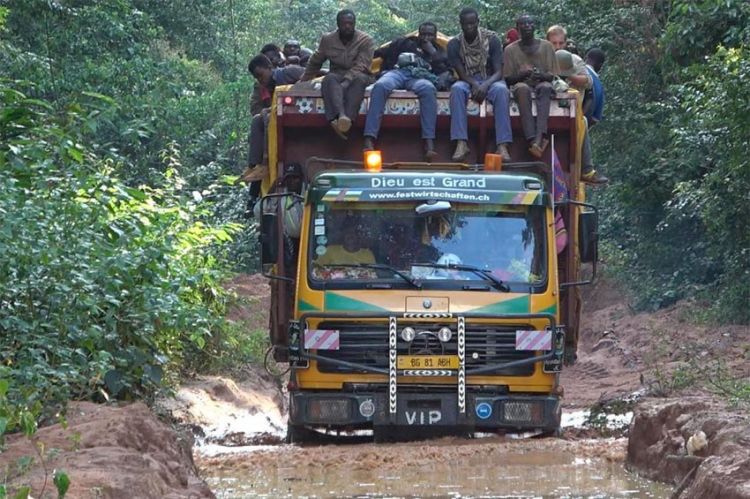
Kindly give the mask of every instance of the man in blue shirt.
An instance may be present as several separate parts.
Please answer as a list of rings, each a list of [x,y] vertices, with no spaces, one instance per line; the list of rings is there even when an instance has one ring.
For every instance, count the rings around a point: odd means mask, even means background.
[[[486,99],[492,103],[493,107],[497,152],[506,163],[511,160],[508,147],[512,142],[512,136],[509,111],[509,92],[503,77],[503,50],[502,43],[494,32],[479,27],[479,15],[475,9],[467,7],[460,12],[459,17],[462,32],[450,41],[447,48],[449,64],[455,69],[459,79],[451,88],[450,103],[451,125],[451,140],[456,140],[456,148],[452,159],[461,163],[469,157],[467,117],[467,105],[469,98],[480,104]]]
[[[584,108],[585,114],[589,122],[589,126],[593,126],[603,119],[603,111],[605,100],[605,91],[598,74],[601,70],[605,61],[606,57],[605,53],[599,48],[592,48],[586,54],[586,58],[587,70],[593,81],[591,92],[587,94],[584,103]]]

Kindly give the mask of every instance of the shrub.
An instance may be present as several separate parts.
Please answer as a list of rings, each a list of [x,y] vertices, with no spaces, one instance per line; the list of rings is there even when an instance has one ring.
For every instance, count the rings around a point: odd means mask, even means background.
[[[97,115],[74,105],[57,115],[46,102],[29,99],[8,82],[0,82],[0,96],[4,110],[0,117],[0,191],[0,308],[0,355],[5,371],[0,374],[8,428],[24,414],[51,416],[69,399],[148,396],[186,362],[197,363],[208,340],[224,331],[223,315],[227,297],[220,284],[228,273],[216,255],[218,247],[230,241],[236,226],[212,227],[205,222],[211,207],[201,194],[184,189],[186,184],[177,172],[178,148],[174,143],[164,155],[167,166],[158,186],[133,188],[116,178],[117,165],[92,153],[80,131]]]

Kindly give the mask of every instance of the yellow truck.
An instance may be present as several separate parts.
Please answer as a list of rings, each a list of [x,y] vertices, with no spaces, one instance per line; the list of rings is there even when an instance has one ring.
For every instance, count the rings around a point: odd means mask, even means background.
[[[363,156],[361,139],[356,132],[362,128],[368,104],[366,96],[348,142],[336,138],[325,119],[319,89],[285,87],[275,91],[269,135],[270,178],[265,181],[261,227],[261,259],[272,288],[270,335],[276,360],[290,364],[289,439],[300,440],[311,430],[334,432],[372,430],[377,441],[405,435],[535,430],[550,434],[559,431],[563,390],[558,381],[562,366],[575,360],[581,307],[578,286],[589,283],[597,267],[597,211],[584,201],[585,191],[579,180],[582,121],[580,96],[574,92],[556,95],[549,120],[552,142],[541,161],[531,161],[523,139],[514,143],[510,154],[521,161],[500,165],[498,156],[483,155],[494,132],[491,105],[471,103],[469,110],[471,149],[476,153],[467,164],[422,163],[417,96],[397,90],[388,101],[379,138],[380,149]],[[276,172],[290,163],[301,164],[306,186],[301,195],[282,191]],[[438,150],[441,158],[450,159],[448,93],[439,93]],[[298,238],[285,235],[283,211],[290,201],[302,203],[302,222]],[[513,129],[520,132],[517,104],[510,104]],[[581,263],[593,263],[588,279],[582,278]]]

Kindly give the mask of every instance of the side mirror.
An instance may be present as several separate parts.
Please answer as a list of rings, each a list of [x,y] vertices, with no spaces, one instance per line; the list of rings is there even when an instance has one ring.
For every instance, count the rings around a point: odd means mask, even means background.
[[[559,204],[564,204],[577,206],[581,207],[578,213],[578,251],[581,263],[592,263],[592,273],[590,278],[586,280],[560,283],[560,289],[565,289],[571,287],[591,284],[595,278],[597,273],[598,249],[598,210],[594,205],[587,203],[570,200],[566,200]]]
[[[581,211],[579,214],[578,229],[580,258],[582,263],[594,263],[598,261],[598,213],[595,211]]]

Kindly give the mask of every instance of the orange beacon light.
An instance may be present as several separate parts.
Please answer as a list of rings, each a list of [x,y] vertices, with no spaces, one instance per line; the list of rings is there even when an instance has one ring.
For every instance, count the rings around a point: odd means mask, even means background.
[[[371,172],[380,172],[382,169],[382,158],[381,151],[377,150],[364,151],[364,161],[365,169]]]

